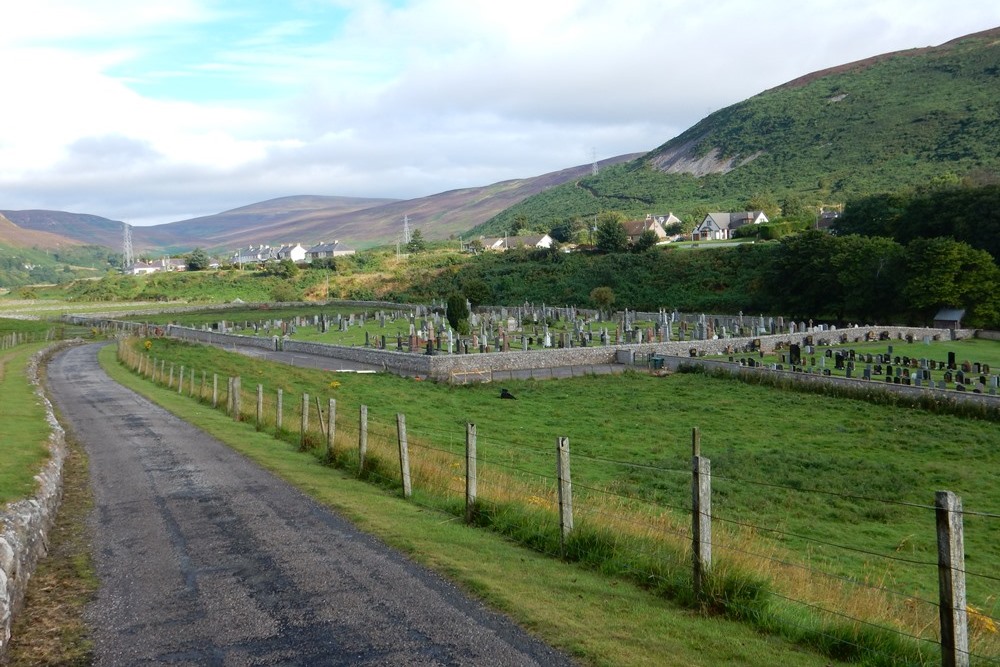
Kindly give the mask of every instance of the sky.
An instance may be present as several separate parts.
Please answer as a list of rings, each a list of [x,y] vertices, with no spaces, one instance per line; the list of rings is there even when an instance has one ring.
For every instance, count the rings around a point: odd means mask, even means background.
[[[210,214],[277,197],[303,194],[406,199],[537,175],[614,156],[654,149],[712,112],[803,74],[889,51],[935,45],[969,33],[1000,26],[1000,2],[990,0],[434,0],[33,0],[2,3],[0,27],[0,209],[50,209],[93,214],[138,225],[158,224]]]

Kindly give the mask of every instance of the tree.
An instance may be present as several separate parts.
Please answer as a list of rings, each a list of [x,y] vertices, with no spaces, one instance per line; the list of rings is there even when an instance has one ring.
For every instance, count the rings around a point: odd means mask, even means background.
[[[330,257],[322,257],[314,260],[310,263],[308,268],[313,269],[320,269],[336,271],[337,267],[337,263],[336,258]]]
[[[189,254],[187,260],[187,269],[193,271],[200,271],[209,268],[210,259],[206,252],[200,248],[197,248]]]
[[[513,235],[517,235],[529,228],[529,220],[526,214],[521,213],[514,216],[511,225],[511,232]]]
[[[411,235],[410,241],[406,245],[407,251],[411,253],[418,253],[426,250],[426,242],[423,237],[422,233],[420,229],[414,229]]]
[[[624,218],[623,214],[615,212],[606,212],[599,215],[595,235],[595,247],[603,253],[614,253],[627,251],[628,246],[628,239],[626,231],[622,222]]]
[[[601,286],[593,289],[590,293],[590,299],[599,310],[606,313],[610,310],[611,305],[615,302],[615,295],[612,289],[606,286]]]
[[[638,253],[643,252],[655,246],[659,240],[659,238],[653,230],[647,229],[639,236],[632,246],[632,251]]]
[[[469,334],[469,309],[465,298],[462,294],[454,293],[447,298],[447,317],[450,327],[461,334]]]
[[[937,309],[943,307],[960,307],[968,310],[966,321],[973,325],[994,325],[998,323],[1000,304],[1000,271],[989,253],[953,239],[940,237],[927,239],[915,239],[905,249],[906,283],[903,293],[906,302],[914,312],[926,318],[932,316]]]
[[[266,264],[264,274],[287,279],[295,277],[298,273],[299,269],[291,259],[284,259],[277,262],[270,262]]]
[[[774,196],[769,192],[760,192],[754,194],[746,201],[745,206],[747,210],[753,211],[762,210],[769,219],[777,218],[780,214],[780,208]]]

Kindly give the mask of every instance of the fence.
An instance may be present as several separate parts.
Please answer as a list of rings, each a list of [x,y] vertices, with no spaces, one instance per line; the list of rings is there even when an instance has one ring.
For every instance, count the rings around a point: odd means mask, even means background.
[[[920,504],[714,475],[697,431],[693,431],[691,465],[674,468],[617,461],[572,451],[565,437],[552,437],[550,446],[524,446],[478,432],[474,423],[452,432],[409,422],[403,414],[375,416],[363,405],[355,416],[338,411],[336,400],[303,394],[298,401],[258,384],[243,390],[240,378],[186,368],[135,350],[127,341],[119,341],[119,358],[137,373],[180,394],[197,398],[317,456],[322,463],[355,471],[360,477],[398,492],[411,501],[465,518],[470,524],[490,528],[539,551],[602,569],[693,606],[720,612],[823,649],[833,657],[889,664],[1000,664],[996,590],[1000,575],[965,565],[964,523],[989,532],[1000,524],[1000,514],[963,509],[961,499],[945,491]],[[852,506],[856,512],[872,512],[881,507],[916,513],[938,558],[878,548],[754,521],[753,512],[712,505],[712,494],[748,485],[783,494],[802,494]],[[638,498],[612,481],[632,474],[670,480],[667,493]],[[909,590],[894,583],[906,569],[915,580],[937,583]],[[992,608],[969,606],[966,587],[975,588],[977,600],[994,601]],[[838,564],[844,556],[864,563],[860,576]],[[785,545],[795,543],[809,550],[806,558]],[[899,574],[888,578],[881,569]]]
[[[14,332],[0,336],[0,350],[6,350],[23,344],[54,341],[63,339],[64,332],[62,327],[48,329],[43,332]]]

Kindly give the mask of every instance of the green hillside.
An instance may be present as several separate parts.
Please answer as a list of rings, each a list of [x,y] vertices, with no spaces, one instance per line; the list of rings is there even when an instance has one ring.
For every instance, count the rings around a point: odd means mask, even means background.
[[[779,203],[790,196],[808,205],[839,203],[868,194],[1000,172],[1000,108],[995,101],[1000,85],[1000,28],[958,39],[938,47],[898,52],[812,74],[718,111],[642,158],[529,198],[471,231],[470,236],[506,231],[517,216],[525,216],[531,228],[546,229],[568,218],[592,215],[603,210],[617,210],[635,215],[672,211],[691,223],[704,211],[741,208],[752,195],[763,195]]]

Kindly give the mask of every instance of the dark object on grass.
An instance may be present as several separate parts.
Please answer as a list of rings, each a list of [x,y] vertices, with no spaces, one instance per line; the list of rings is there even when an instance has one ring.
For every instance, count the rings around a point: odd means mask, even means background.
[[[516,400],[516,397],[512,394],[506,389],[501,389],[500,399],[511,399]]]

